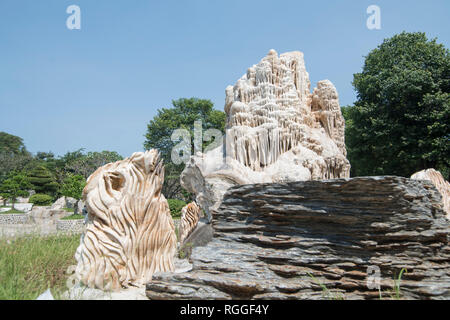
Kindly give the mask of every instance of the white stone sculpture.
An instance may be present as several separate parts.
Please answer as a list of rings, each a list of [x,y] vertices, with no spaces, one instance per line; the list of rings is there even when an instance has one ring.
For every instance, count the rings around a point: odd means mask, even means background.
[[[140,286],[151,280],[152,274],[159,271],[170,271],[174,269],[173,260],[176,250],[177,241],[174,224],[171,217],[167,201],[161,192],[164,179],[164,167],[157,150],[134,153],[130,158],[103,166],[90,176],[82,195],[88,211],[86,231],[81,239],[81,243],[76,253],[77,266],[76,275],[83,285],[93,288],[115,291],[132,286]]]
[[[200,219],[201,208],[194,202],[192,202],[182,208],[181,220],[180,224],[179,235],[179,241],[182,245],[189,235],[194,231],[197,226]]]
[[[344,139],[345,123],[340,108],[337,91],[329,80],[320,81],[311,94],[309,76],[304,65],[303,52],[291,52],[279,55],[271,49],[269,54],[256,65],[248,69],[247,73],[233,86],[227,87],[225,109],[227,117],[225,142],[222,146],[203,154],[199,153],[191,157],[181,177],[181,183],[189,191],[196,195],[196,200],[211,219],[211,210],[217,209],[226,190],[233,185],[257,183],[345,178],[349,177],[350,165],[347,159]]]
[[[440,193],[442,197],[442,201],[444,206],[444,210],[447,214],[447,218],[450,219],[450,182],[446,181],[440,172],[434,169],[427,169],[418,172],[412,175],[410,179],[423,180],[430,180],[434,184],[436,188]]]

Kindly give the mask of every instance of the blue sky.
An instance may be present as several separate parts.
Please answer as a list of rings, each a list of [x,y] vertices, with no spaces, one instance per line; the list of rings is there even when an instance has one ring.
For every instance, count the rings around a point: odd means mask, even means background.
[[[171,100],[183,97],[195,97],[211,99],[218,110],[223,110],[226,86],[234,84],[250,66],[257,63],[272,48],[281,53],[294,50],[303,51],[313,88],[319,80],[330,79],[337,87],[342,105],[352,104],[356,97],[352,85],[353,74],[360,71],[366,55],[386,38],[402,31],[422,31],[449,47],[450,33],[448,18],[450,11],[450,0],[413,1],[359,0],[294,1],[236,0],[175,0],[154,1],[146,0],[0,0],[0,130],[22,137],[29,151],[52,151],[58,155],[84,147],[89,151],[114,150],[125,156],[142,149],[147,122],[155,115],[158,108],[171,106]],[[81,30],[69,30],[66,26],[66,8],[73,3],[81,8]],[[382,30],[368,30],[366,8],[373,3],[381,8]]]

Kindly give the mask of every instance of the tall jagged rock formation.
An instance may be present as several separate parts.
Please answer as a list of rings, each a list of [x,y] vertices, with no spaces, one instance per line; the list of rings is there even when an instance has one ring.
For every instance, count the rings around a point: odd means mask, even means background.
[[[223,146],[204,154],[198,154],[192,157],[181,177],[181,182],[185,188],[196,195],[196,200],[209,216],[211,209],[217,208],[225,191],[233,185],[270,182],[296,181],[341,178],[349,177],[350,165],[347,159],[344,138],[345,123],[341,113],[337,91],[329,80],[320,81],[311,94],[309,78],[301,52],[291,52],[278,55],[273,49],[258,64],[248,69],[247,73],[233,86],[227,87],[225,109],[227,115],[226,136]]]

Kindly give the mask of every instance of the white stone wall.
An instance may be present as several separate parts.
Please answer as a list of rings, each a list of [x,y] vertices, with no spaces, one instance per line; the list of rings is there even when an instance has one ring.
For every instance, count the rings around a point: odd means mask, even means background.
[[[0,224],[7,224],[11,225],[20,224],[25,224],[29,222],[29,215],[27,214],[0,214]]]
[[[80,233],[84,231],[85,226],[85,222],[84,219],[78,219],[76,220],[59,220],[58,219],[56,229],[57,227],[57,231],[72,232]]]

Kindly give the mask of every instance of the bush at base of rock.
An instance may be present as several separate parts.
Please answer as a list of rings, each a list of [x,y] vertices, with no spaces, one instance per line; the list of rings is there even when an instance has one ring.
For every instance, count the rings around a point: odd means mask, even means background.
[[[172,217],[173,218],[180,218],[181,216],[181,212],[182,208],[186,205],[186,202],[176,199],[167,199],[168,203]]]
[[[29,202],[35,204],[33,205],[42,206],[47,206],[52,204],[53,200],[54,199],[50,196],[45,194],[34,194],[34,195],[30,197]]]

